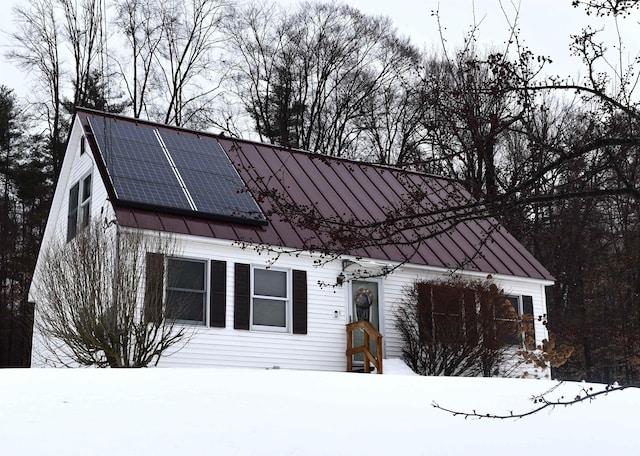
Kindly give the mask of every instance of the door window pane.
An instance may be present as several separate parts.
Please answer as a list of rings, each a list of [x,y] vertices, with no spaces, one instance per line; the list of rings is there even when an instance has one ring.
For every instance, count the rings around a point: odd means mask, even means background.
[[[352,315],[354,320],[365,319],[369,321],[375,329],[379,330],[379,310],[378,282],[359,280],[352,281]]]

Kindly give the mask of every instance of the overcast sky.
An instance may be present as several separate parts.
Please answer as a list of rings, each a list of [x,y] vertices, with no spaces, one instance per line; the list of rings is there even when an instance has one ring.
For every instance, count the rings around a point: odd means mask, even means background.
[[[604,25],[593,18],[587,18],[582,11],[571,7],[571,0],[382,0],[347,0],[346,2],[369,14],[384,15],[391,17],[401,34],[410,36],[416,45],[429,49],[440,46],[437,23],[431,12],[439,8],[442,23],[446,28],[445,37],[450,44],[460,43],[463,36],[474,22],[480,24],[480,46],[500,45],[508,36],[509,25],[507,18],[512,21],[515,17],[516,6],[519,5],[519,24],[522,37],[534,53],[551,57],[555,63],[548,69],[551,73],[566,76],[578,74],[580,63],[569,54],[570,34],[579,32],[582,27],[588,24],[597,29]],[[25,77],[4,58],[8,44],[6,34],[2,33],[0,37],[0,83],[13,88],[19,96],[27,93]],[[633,60],[640,48],[640,27],[636,18],[634,28],[624,30],[627,56]],[[13,29],[11,7],[23,0],[0,0],[0,28],[4,33]],[[276,0],[285,3],[294,3],[298,0]],[[614,32],[613,26],[609,23],[607,31]]]

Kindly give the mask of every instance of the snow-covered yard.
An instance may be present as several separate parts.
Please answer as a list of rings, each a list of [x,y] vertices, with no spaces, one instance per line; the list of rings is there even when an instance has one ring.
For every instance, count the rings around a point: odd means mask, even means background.
[[[86,369],[0,370],[0,454],[7,455],[196,455],[459,455],[562,455],[640,454],[640,436],[637,417],[640,410],[640,388],[616,392],[591,402],[543,412],[522,420],[463,419],[433,408],[432,401],[454,409],[502,413],[532,408],[530,397],[550,389],[556,382],[533,380],[425,377],[408,375],[399,362],[387,361],[385,375],[375,375],[279,370],[220,369],[166,369],[110,370]],[[584,384],[564,384],[548,398],[574,397]]]

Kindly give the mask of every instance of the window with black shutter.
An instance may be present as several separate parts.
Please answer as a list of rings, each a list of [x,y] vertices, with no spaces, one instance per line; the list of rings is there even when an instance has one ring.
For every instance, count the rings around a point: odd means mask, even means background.
[[[234,269],[235,273],[234,284],[234,329],[248,329],[262,331],[289,332],[296,334],[306,334],[308,329],[307,324],[307,271],[260,267],[252,267],[246,264],[236,264]]]
[[[419,282],[416,285],[420,339],[434,343],[452,345],[475,345],[480,341],[489,348],[498,348],[506,344],[523,346],[535,344],[535,333],[533,323],[533,305],[531,296],[505,296],[494,287],[481,290],[446,284]]]
[[[144,315],[145,321],[160,323],[164,317],[184,323],[206,324],[207,309],[209,313],[209,326],[214,327],[224,327],[226,316],[226,262],[213,260],[209,262],[204,260],[180,258],[176,257],[166,258],[163,254],[148,252],[146,258],[146,275],[145,282]],[[208,263],[210,267],[210,282],[209,298],[207,301],[207,280],[206,273]]]

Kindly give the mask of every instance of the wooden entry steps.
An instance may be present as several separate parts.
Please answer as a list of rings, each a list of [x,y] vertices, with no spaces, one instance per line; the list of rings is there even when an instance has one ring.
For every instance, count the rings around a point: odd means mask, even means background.
[[[347,338],[347,348],[346,352],[347,360],[347,372],[353,372],[353,355],[361,353],[364,355],[364,372],[369,373],[371,369],[370,365],[371,363],[379,374],[383,374],[382,341],[382,335],[371,325],[369,321],[362,320],[346,324]],[[353,332],[362,329],[364,332],[364,341],[363,345],[357,347],[353,347]],[[375,356],[371,351],[371,341],[375,342]]]

